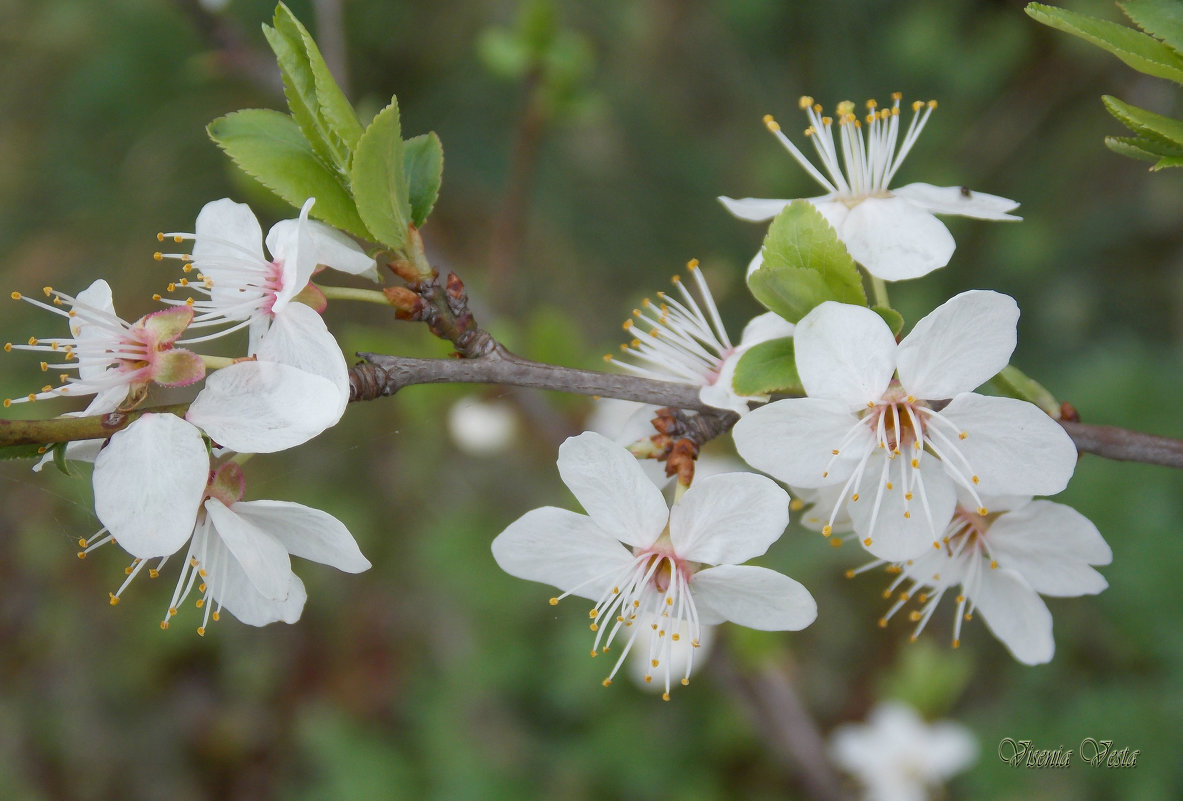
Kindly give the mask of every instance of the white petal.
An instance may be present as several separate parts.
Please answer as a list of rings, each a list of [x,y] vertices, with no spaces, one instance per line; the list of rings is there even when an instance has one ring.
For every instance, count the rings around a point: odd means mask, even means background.
[[[262,230],[254,214],[247,205],[225,198],[205,204],[197,217],[195,228],[195,238],[192,256],[195,261],[207,261],[209,265],[201,265],[202,272],[215,278],[223,272],[219,265],[240,264],[245,261],[266,262],[262,247]]]
[[[859,409],[882,398],[896,367],[896,343],[889,327],[879,315],[865,307],[826,301],[811,311],[797,323],[794,335],[796,365],[805,391],[810,397],[831,399],[843,402],[850,410]]]
[[[759,630],[776,631],[804,629],[816,619],[817,609],[815,600],[805,587],[798,582],[773,570],[756,566],[724,565],[697,572],[691,579],[691,586],[700,621],[705,624],[728,621]]]
[[[712,565],[737,564],[765,553],[768,547],[782,535],[789,519],[789,495],[768,478],[751,473],[730,473],[697,479],[687,492],[674,505],[670,513],[670,538],[676,554],[683,559]]]
[[[310,219],[307,223],[310,242],[315,263],[345,273],[362,276],[376,282],[381,281],[375,260],[371,257],[350,237],[342,232],[323,223]]]
[[[594,432],[585,432],[578,436],[569,438],[559,447],[558,470],[564,482],[591,517],[602,529],[626,544],[641,547],[649,547],[660,535],[668,522],[669,511],[661,493],[645,475],[634,456],[624,448]]]
[[[1051,660],[1054,652],[1051,615],[1043,601],[1018,573],[1002,568],[991,570],[987,567],[982,575],[981,585],[972,598],[977,610],[993,633],[1019,661],[1029,665],[1043,664]]]
[[[847,499],[846,508],[861,543],[873,556],[893,562],[916,558],[931,552],[951,519],[956,507],[956,490],[953,482],[944,471],[938,459],[926,454],[921,458],[919,480],[923,485],[923,496],[918,485],[911,488],[912,498],[906,499],[908,479],[901,476],[901,467],[905,467],[904,476],[910,476],[911,468],[906,466],[901,455],[888,463],[887,479],[880,494],[880,481],[886,456],[883,451],[877,451],[869,462],[858,490],[859,501]],[[873,530],[870,526],[878,493],[879,509]],[[891,482],[892,488],[887,490],[886,482]],[[922,498],[927,500],[927,513]]]
[[[200,433],[194,426],[171,414],[145,414],[125,429],[116,433],[95,460],[93,479],[96,514],[124,550],[141,559],[171,555],[190,538],[209,474],[209,457]]]
[[[291,555],[332,566],[349,573],[359,573],[371,567],[371,563],[362,554],[356,542],[344,524],[329,513],[296,503],[266,500],[234,503],[232,512],[278,540]]]
[[[892,194],[905,199],[935,214],[952,214],[987,220],[1019,220],[1022,218],[1007,213],[1018,207],[1018,202],[995,195],[969,190],[963,187],[938,187],[925,183],[915,183],[891,190]]]
[[[838,200],[833,194],[810,199],[809,202],[817,209],[836,232],[841,230],[842,225],[849,215],[850,209],[843,200]]]
[[[260,594],[208,521],[199,528],[195,540],[193,552],[203,554],[206,563],[215,567],[205,577],[211,602],[215,602],[244,624],[260,626],[279,621],[294,623],[300,617],[307,595],[303,584],[298,577],[289,572],[282,600],[269,599]]]
[[[1071,507],[1039,499],[1018,510],[1000,515],[990,527],[986,535],[991,554],[1000,564],[1021,574],[1035,591],[1045,595],[1068,597],[1098,593],[1108,586],[1106,580],[1088,565],[1110,564],[1113,554],[1094,524]]]
[[[291,566],[288,552],[281,542],[270,534],[237,514],[233,508],[229,508],[214,498],[208,498],[204,505],[205,511],[216,532],[255,589],[266,599],[281,601],[286,597]],[[209,572],[214,572],[220,567],[207,557],[202,566]]]
[[[979,749],[976,739],[966,727],[952,721],[942,721],[931,724],[925,746],[926,772],[930,777],[939,781],[947,779],[961,772],[973,764],[977,759]]]
[[[186,419],[201,428],[221,446],[242,453],[270,453],[297,446],[317,435],[337,422],[341,418],[340,390],[326,379],[287,365],[250,360],[224,368],[207,377],[205,387],[190,406]]]
[[[260,361],[271,362],[288,365],[329,380],[337,388],[339,409],[337,419],[344,413],[349,398],[348,367],[341,349],[321,317],[316,311],[301,303],[292,303],[280,314],[275,315],[268,330],[261,340],[255,354]]]
[[[116,317],[110,285],[103,279],[98,279],[76,296],[77,305],[85,306],[105,312],[112,317]],[[105,341],[110,341],[113,336],[109,329],[90,323],[84,318],[74,318],[71,322],[72,333],[76,329],[74,337],[82,349],[88,350]],[[101,375],[110,368],[87,359],[79,364],[79,378],[86,381]],[[126,395],[126,386],[115,389]]]
[[[955,443],[980,479],[979,492],[987,494],[1018,495],[1052,495],[1063,490],[1074,471],[1077,459],[1076,448],[1062,427],[1033,404],[1015,399],[964,393],[954,398],[940,415],[968,435]]]
[[[868,198],[854,207],[839,228],[839,235],[855,260],[861,264],[873,275],[889,282],[920,277],[947,264],[955,249],[955,243],[947,228],[932,214],[902,198]]]
[[[933,400],[950,398],[957,393],[971,391],[990,379],[1007,365],[1016,344],[1019,309],[1012,297],[992,291],[975,290],[962,293],[947,301],[918,322],[911,333],[900,342],[896,359],[901,385],[911,394],[918,398]]]
[[[754,410],[738,422],[733,429],[733,437],[738,453],[750,465],[790,485],[812,488],[827,486],[846,481],[857,460],[874,447],[874,438],[869,426],[860,425],[856,417],[833,401],[817,398],[797,398],[778,401]],[[833,451],[843,445],[843,441],[852,430],[854,438],[842,448],[843,454],[835,458]]]
[[[729,197],[721,196],[717,198],[731,214],[740,219],[752,222],[760,222],[771,220],[786,206],[793,201],[785,199],[762,199],[750,198],[734,199]]]
[[[282,265],[282,288],[276,295],[272,310],[277,314],[284,311],[290,300],[306,286],[316,268],[316,254],[312,242],[308,216],[315,199],[310,197],[304,204],[297,219],[282,221],[273,226],[267,234],[267,246],[274,259]]]
[[[509,526],[493,540],[491,547],[495,561],[507,573],[515,577],[557,586],[560,590],[595,600],[608,587],[615,574],[633,560],[631,552],[597,526],[589,517],[554,507],[543,507],[528,512]]]
[[[699,391],[699,398],[701,402],[715,408],[733,411],[741,415],[746,414],[751,400],[766,400],[768,396],[740,396],[734,390],[731,384],[739,358],[731,358],[723,362],[715,383],[702,386]]]
[[[775,339],[794,336],[795,326],[774,312],[768,312],[752,318],[744,327],[740,343],[737,349],[747,349],[757,344]]]

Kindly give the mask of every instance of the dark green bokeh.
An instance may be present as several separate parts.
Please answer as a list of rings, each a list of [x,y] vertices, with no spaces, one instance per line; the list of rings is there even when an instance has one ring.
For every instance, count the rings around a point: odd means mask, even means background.
[[[958,290],[989,287],[1015,295],[1023,311],[1016,363],[1093,421],[1183,437],[1176,406],[1183,389],[1183,188],[1175,171],[1155,175],[1104,150],[1102,136],[1121,132],[1099,103],[1102,92],[1178,117],[1177,90],[1026,18],[1019,2],[836,0],[829,2],[556,2],[552,5],[556,52],[541,70],[511,81],[478,43],[507,36],[519,23],[515,2],[350,0],[343,8],[350,95],[366,118],[398,93],[406,135],[437,130],[446,149],[443,194],[424,232],[433,261],[465,278],[480,321],[524,355],[589,368],[620,341],[619,320],[693,256],[702,260],[733,330],[757,310],[741,279],[764,229],[730,219],[714,196],[790,197],[818,192],[759,123],[769,111],[800,142],[799,94],[826,104],[902,92],[941,104],[899,178],[965,186],[1022,200],[1020,225],[949,220],[959,246],[949,269],[893,289],[892,300],[911,322]],[[73,541],[96,530],[87,482],[7,463],[0,473],[0,799],[434,799],[795,798],[803,795],[720,670],[710,667],[667,705],[621,681],[602,689],[603,661],[590,662],[582,605],[547,606],[548,588],[508,578],[494,566],[487,544],[508,522],[539,504],[574,505],[552,466],[558,441],[578,430],[590,406],[584,400],[468,387],[416,387],[393,399],[351,407],[342,425],[297,451],[250,462],[247,497],[295,500],[330,511],[348,524],[375,567],[358,577],[298,564],[311,598],[299,624],[255,630],[226,617],[198,639],[196,610],[186,608],[167,633],[156,628],[172,583],[139,579],[116,609],[106,603],[125,566],[113,548],[78,562]],[[914,652],[902,621],[880,631],[884,577],[841,578],[861,557],[793,527],[763,561],[803,581],[820,601],[818,623],[798,635],[728,632],[741,670],[764,660],[791,661],[801,691],[823,728],[861,716],[880,693],[900,693],[973,727],[983,747],[979,766],[954,785],[954,798],[1175,799],[1183,787],[1177,722],[1183,717],[1183,585],[1177,580],[1183,495],[1176,472],[1085,457],[1062,500],[1094,519],[1114,549],[1109,590],[1096,598],[1052,600],[1058,652],[1050,666],[1024,668],[975,620],[959,652],[946,649],[953,609],[940,610]],[[0,2],[0,257],[7,289],[32,293],[47,283],[74,294],[99,275],[111,281],[123,317],[142,315],[171,273],[150,259],[157,230],[188,230],[203,203],[226,195],[251,202],[267,224],[291,212],[235,174],[202,131],[208,120],[237,108],[283,106],[259,25],[271,18],[271,0],[234,0],[218,15],[166,0]],[[512,451],[489,459],[462,455],[441,429],[449,405],[471,394],[515,400],[524,433]],[[1073,749],[1086,736],[1143,749],[1135,769],[1021,770],[1002,765],[993,749],[1006,736]],[[345,349],[442,356],[443,345],[382,311],[335,306],[326,315]],[[3,340],[56,333],[57,319],[13,302],[3,316]],[[43,381],[27,353],[0,361],[0,397],[25,393]],[[313,11],[338,3],[291,3],[331,52]],[[1117,19],[1113,5],[1088,1],[1072,8]],[[10,410],[28,416],[66,411],[43,403]]]

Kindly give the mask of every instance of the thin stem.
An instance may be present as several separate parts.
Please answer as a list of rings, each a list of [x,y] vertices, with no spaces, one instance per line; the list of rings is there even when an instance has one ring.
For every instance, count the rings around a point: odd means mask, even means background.
[[[886,282],[882,279],[869,273],[868,274],[872,291],[873,305],[890,308],[890,304]]]
[[[333,286],[325,286],[317,284],[318,287],[326,298],[332,300],[346,300],[373,303],[386,306],[392,305],[388,297],[382,291],[378,290]]]

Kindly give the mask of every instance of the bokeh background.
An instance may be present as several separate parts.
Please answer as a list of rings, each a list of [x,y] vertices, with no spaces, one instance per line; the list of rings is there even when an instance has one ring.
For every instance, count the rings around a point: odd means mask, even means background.
[[[359,577],[301,563],[311,598],[298,625],[251,629],[226,616],[200,639],[191,608],[165,633],[157,625],[173,583],[140,579],[116,609],[106,604],[125,563],[113,548],[76,560],[76,538],[96,532],[88,478],[0,465],[0,799],[166,799],[806,799],[768,688],[792,685],[822,732],[864,715],[877,698],[896,697],[970,726],[982,744],[979,764],[950,787],[951,799],[1175,799],[1183,792],[1183,585],[1182,482],[1171,470],[1085,458],[1060,498],[1094,519],[1114,549],[1109,590],[1097,597],[1051,601],[1058,653],[1045,667],[1020,666],[977,620],[956,652],[948,647],[952,608],[941,609],[916,645],[904,620],[880,630],[886,575],[842,576],[865,559],[794,526],[761,561],[806,583],[820,603],[817,624],[797,635],[725,630],[704,671],[667,704],[622,680],[602,689],[603,661],[590,662],[583,605],[547,606],[548,588],[511,579],[496,568],[487,545],[508,522],[538,505],[574,505],[554,470],[555,447],[592,412],[589,399],[477,387],[430,386],[351,408],[342,424],[299,450],[250,462],[247,497],[299,500],[345,520],[375,567]],[[619,321],[693,256],[702,261],[733,331],[758,310],[741,279],[763,230],[728,217],[714,196],[791,197],[818,193],[759,123],[771,111],[800,142],[797,99],[937,98],[941,104],[899,178],[975,188],[1022,200],[1019,225],[949,220],[959,248],[947,270],[891,289],[893,301],[913,321],[956,291],[988,287],[1014,295],[1023,309],[1016,363],[1093,421],[1183,437],[1183,186],[1179,172],[1154,173],[1103,148],[1102,136],[1124,132],[1101,108],[1102,93],[1179,117],[1178,89],[1030,20],[1013,0],[831,0],[822,4],[764,1],[292,0],[365,117],[397,93],[407,134],[437,130],[447,155],[442,196],[424,232],[433,261],[467,281],[479,320],[524,356],[593,369],[620,340]],[[6,290],[79,289],[105,276],[126,319],[143,314],[171,274],[151,259],[157,230],[189,230],[202,203],[225,196],[251,202],[267,225],[292,211],[235,173],[202,130],[213,117],[241,107],[282,107],[278,78],[258,26],[271,17],[271,1],[0,0],[0,270]],[[332,305],[326,316],[346,349],[443,356],[444,345],[380,309]],[[1142,750],[1135,768],[1032,770],[1005,766],[995,754],[1003,736],[1073,749],[1087,736]],[[505,400],[518,424],[513,446],[490,456],[465,452],[444,427],[449,407],[465,400]],[[57,334],[58,319],[5,299],[0,340]],[[30,355],[0,358],[0,396],[21,395],[42,382]],[[1071,2],[1073,9],[1120,20],[1111,2]],[[60,414],[65,406],[9,409],[12,416]]]

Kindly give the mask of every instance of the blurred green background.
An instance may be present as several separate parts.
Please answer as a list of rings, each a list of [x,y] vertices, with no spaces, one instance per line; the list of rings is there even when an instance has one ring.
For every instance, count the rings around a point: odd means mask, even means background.
[[[96,531],[88,481],[6,462],[0,475],[0,799],[80,799],[778,799],[807,797],[750,691],[758,675],[789,675],[823,731],[863,716],[874,700],[891,694],[971,726],[982,744],[979,765],[952,785],[949,797],[984,799],[1176,799],[1183,793],[1183,603],[1180,474],[1085,457],[1062,500],[1094,519],[1114,549],[1108,591],[1095,598],[1051,600],[1058,651],[1051,665],[1024,668],[976,620],[950,651],[951,605],[912,646],[904,620],[879,630],[885,575],[842,578],[864,558],[794,526],[761,562],[802,580],[820,602],[817,624],[796,635],[727,631],[703,673],[666,704],[623,681],[602,689],[603,661],[590,662],[584,607],[546,605],[550,589],[508,578],[493,563],[487,544],[511,520],[541,504],[574,506],[554,470],[555,448],[591,411],[587,399],[441,385],[350,408],[342,424],[299,450],[250,462],[246,497],[294,500],[327,510],[347,523],[375,567],[359,577],[300,563],[311,597],[299,624],[255,630],[226,616],[200,639],[191,607],[164,633],[157,626],[173,584],[140,578],[114,609],[106,597],[122,580],[123,557],[109,548],[77,561],[75,541]],[[294,0],[291,7],[313,30],[364,117],[398,93],[406,134],[437,130],[446,151],[443,195],[424,233],[432,260],[467,281],[478,319],[522,355],[593,369],[620,340],[619,320],[693,256],[701,259],[734,333],[758,309],[741,280],[764,230],[727,216],[714,196],[786,197],[819,194],[759,123],[771,111],[800,143],[797,96],[808,93],[830,108],[841,99],[937,98],[941,104],[899,178],[968,187],[1022,200],[1019,225],[948,220],[959,247],[948,270],[893,289],[892,299],[912,322],[956,291],[988,287],[1014,295],[1023,311],[1015,362],[1094,421],[1183,437],[1183,177],[1110,154],[1101,139],[1123,131],[1099,104],[1102,92],[1180,117],[1179,92],[1071,38],[1036,25],[1010,0],[603,2]],[[100,275],[111,282],[122,317],[142,315],[171,274],[151,259],[157,230],[188,230],[203,203],[226,195],[251,202],[266,225],[292,212],[236,174],[202,131],[209,119],[241,107],[283,107],[259,24],[271,18],[271,1],[0,0],[0,266],[7,289],[32,293],[47,283],[74,294]],[[1142,750],[1135,769],[1029,770],[1002,765],[994,751],[1003,736],[1073,749],[1087,736]],[[379,309],[334,306],[326,314],[345,349],[443,356],[444,345]],[[448,407],[465,397],[508,398],[519,420],[519,441],[495,457],[462,452],[443,428]],[[56,318],[6,300],[0,340],[58,334]],[[42,383],[31,355],[0,359],[0,397],[23,394]],[[1119,20],[1111,2],[1076,2],[1070,8]],[[9,411],[34,417],[68,410],[43,404]]]

